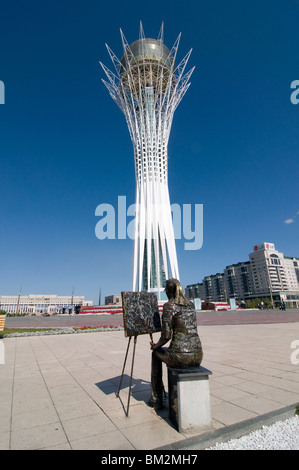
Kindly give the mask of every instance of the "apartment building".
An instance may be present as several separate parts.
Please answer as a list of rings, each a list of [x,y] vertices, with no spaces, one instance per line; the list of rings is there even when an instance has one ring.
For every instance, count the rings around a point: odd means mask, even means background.
[[[122,300],[121,301],[121,296],[119,293],[118,295],[114,295],[106,296],[105,299],[105,305],[114,304],[121,304]]]
[[[224,284],[226,299],[233,298],[240,300],[244,300],[250,297],[253,292],[253,288],[251,274],[251,269],[250,262],[248,261],[246,262],[240,262],[226,267],[224,271]]]
[[[241,262],[227,266],[222,274],[206,276],[201,283],[186,286],[186,294],[189,298],[193,299],[197,297],[207,301],[221,301],[233,298],[240,301],[244,300],[264,297],[268,297],[273,303],[278,302],[282,299],[290,306],[295,307],[299,307],[299,258],[286,256],[275,249],[275,244],[264,242],[253,247],[253,252],[249,254],[249,261]]]
[[[255,293],[259,296],[272,294],[276,294],[282,292],[296,293],[299,289],[299,258],[286,257],[281,253],[276,250],[273,243],[261,243],[263,244],[253,246],[254,251],[249,255],[252,275],[252,279]]]
[[[224,275],[223,273],[219,273],[210,276],[206,276],[203,280],[202,285],[203,283],[204,293],[205,293],[204,300],[209,301],[213,301],[213,299],[217,299],[217,301],[225,301]]]
[[[188,285],[185,290],[186,294],[188,298],[193,299],[198,298],[204,300],[206,299],[205,289],[203,283],[203,282],[195,284],[191,285]]]

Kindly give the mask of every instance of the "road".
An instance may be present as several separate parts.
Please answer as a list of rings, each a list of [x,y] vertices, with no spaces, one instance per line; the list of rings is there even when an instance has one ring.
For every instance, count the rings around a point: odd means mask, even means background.
[[[249,310],[227,311],[203,311],[197,312],[197,321],[198,325],[229,325],[277,323],[284,323],[299,322],[299,309],[289,309],[285,311],[275,310]],[[7,317],[5,326],[13,328],[20,327],[34,328],[35,327],[72,327],[95,326],[123,326],[123,314],[107,315],[66,315],[56,315],[47,317],[39,316],[31,316]]]

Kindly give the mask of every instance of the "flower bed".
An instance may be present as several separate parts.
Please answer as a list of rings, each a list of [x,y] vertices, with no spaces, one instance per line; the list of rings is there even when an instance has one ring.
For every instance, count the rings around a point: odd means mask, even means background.
[[[78,333],[87,332],[104,331],[115,330],[113,331],[119,330],[123,330],[123,325],[119,326],[115,325],[111,325],[107,326],[108,325],[104,325],[102,326],[86,326],[75,328],[74,329],[75,331],[73,332]]]
[[[75,334],[97,332],[114,331],[118,331],[123,330],[123,326],[106,325],[102,326],[94,326],[72,327],[57,327],[52,329],[44,328],[32,328],[31,331],[25,328],[23,333],[18,328],[16,332],[11,331],[6,335],[4,330],[3,337],[9,337],[32,336],[52,335],[69,334]]]

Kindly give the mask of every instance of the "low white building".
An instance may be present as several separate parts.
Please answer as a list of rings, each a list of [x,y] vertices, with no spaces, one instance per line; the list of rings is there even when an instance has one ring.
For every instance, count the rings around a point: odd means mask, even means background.
[[[0,308],[10,314],[38,314],[47,313],[51,314],[56,313],[62,313],[72,311],[77,306],[92,306],[92,301],[86,301],[84,296],[68,296],[46,295],[28,295],[8,296],[0,296]]]

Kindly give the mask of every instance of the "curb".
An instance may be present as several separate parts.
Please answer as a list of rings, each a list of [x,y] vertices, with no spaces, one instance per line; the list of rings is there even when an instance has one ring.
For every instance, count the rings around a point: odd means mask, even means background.
[[[236,439],[248,434],[262,427],[261,426],[274,424],[277,420],[284,420],[295,415],[297,406],[299,405],[299,402],[282,408],[241,422],[231,425],[225,427],[220,429],[209,431],[199,435],[161,447],[154,449],[163,451],[166,450],[203,450],[214,445],[218,442],[226,442],[232,439]]]

